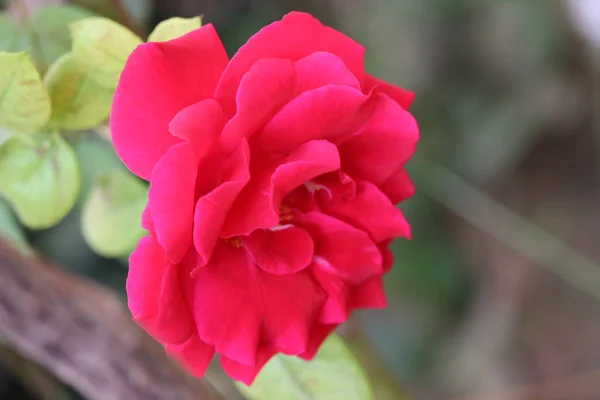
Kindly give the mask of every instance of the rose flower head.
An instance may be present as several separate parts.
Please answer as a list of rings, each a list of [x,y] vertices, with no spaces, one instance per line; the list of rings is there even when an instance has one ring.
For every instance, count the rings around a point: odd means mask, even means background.
[[[277,352],[312,359],[324,339],[356,309],[385,307],[381,278],[393,262],[388,246],[393,238],[410,236],[410,227],[395,204],[411,196],[415,190],[403,167],[415,150],[419,127],[407,109],[414,95],[371,76],[364,72],[364,47],[305,13],[294,12],[259,31],[229,59],[213,26],[206,25],[172,41],[141,44],[129,57],[115,93],[110,122],[113,144],[120,158],[133,173],[150,182],[148,204],[142,216],[142,225],[148,232],[131,255],[127,284],[128,304],[136,322],[165,347],[167,352],[200,378],[216,352],[225,371],[234,379],[250,384],[264,364]]]

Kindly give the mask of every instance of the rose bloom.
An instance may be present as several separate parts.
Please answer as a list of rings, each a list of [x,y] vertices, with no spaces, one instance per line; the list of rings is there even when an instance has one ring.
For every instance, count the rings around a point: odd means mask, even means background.
[[[381,278],[393,263],[388,246],[394,237],[410,237],[410,227],[395,204],[413,195],[414,189],[403,167],[414,151],[418,136],[418,125],[407,110],[414,95],[364,73],[364,47],[305,13],[294,12],[259,31],[230,60],[211,24],[168,42],[142,44],[130,55],[116,88],[110,122],[114,147],[125,165],[140,178],[150,181],[149,198],[141,223],[148,232],[131,255],[127,285],[128,305],[137,323],[158,341],[195,376],[201,377],[215,352],[224,370],[233,378],[249,385],[269,358],[278,353],[312,359],[324,339],[356,309],[385,307]]]

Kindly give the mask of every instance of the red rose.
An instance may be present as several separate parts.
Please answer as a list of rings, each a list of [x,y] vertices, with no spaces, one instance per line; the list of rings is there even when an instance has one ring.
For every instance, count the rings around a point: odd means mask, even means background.
[[[127,289],[129,307],[136,321],[196,376],[202,376],[213,354],[218,352],[222,366],[231,377],[249,384],[266,361],[278,352],[311,359],[326,336],[358,308],[380,308],[386,304],[380,278],[393,263],[388,246],[393,237],[409,237],[409,226],[394,204],[412,195],[414,189],[403,167],[412,154],[419,136],[416,122],[406,109],[414,95],[365,74],[363,66],[363,47],[336,30],[326,27],[308,14],[294,12],[258,32],[229,60],[211,24],[169,42],[141,44],[129,57],[115,94],[111,117],[112,139],[117,152],[130,171],[150,182],[149,201],[141,223],[151,234],[141,240],[131,257]]]

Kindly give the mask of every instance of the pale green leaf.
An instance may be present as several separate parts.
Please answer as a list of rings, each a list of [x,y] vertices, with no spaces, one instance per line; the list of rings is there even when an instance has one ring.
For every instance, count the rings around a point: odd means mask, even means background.
[[[296,357],[284,356],[280,354],[276,356],[268,362],[250,387],[236,382],[236,386],[245,397],[250,400],[369,400],[373,398],[371,387],[365,374],[356,360],[341,338],[334,334],[325,341],[314,359],[308,362]]]
[[[71,25],[71,33],[73,40],[73,54],[78,63],[84,67],[89,73],[91,78],[101,85],[111,89],[115,88],[122,70],[128,57],[138,44],[142,43],[141,39],[125,27],[107,18],[96,17],[82,20]]]
[[[94,251],[102,256],[116,258],[128,255],[135,247],[138,241],[146,233],[141,227],[141,214],[147,202],[147,186],[127,171],[111,171],[99,176],[84,205],[82,216],[82,230],[84,238],[88,244]]]
[[[14,216],[9,205],[6,201],[0,200],[0,236],[11,243],[16,247],[26,252],[32,251],[30,247],[24,232],[20,225]]]
[[[28,137],[14,136],[7,140],[0,148],[0,195],[10,202],[22,223],[30,228],[39,229],[48,228],[59,222],[71,209],[76,201],[80,185],[80,175],[75,154],[68,144],[58,134],[53,134],[34,139]]]
[[[25,50],[27,47],[27,38],[24,30],[5,13],[0,13],[0,51],[16,52]]]
[[[29,133],[36,132],[47,122],[51,112],[50,99],[41,81],[39,74],[27,54],[23,53],[14,53],[0,52],[0,126],[13,131]]]
[[[159,42],[171,40],[181,36],[193,30],[200,28],[202,25],[202,21],[201,17],[185,18],[174,17],[163,21],[158,24],[148,38],[148,42]]]
[[[82,19],[93,17],[95,14],[83,8],[70,4],[52,4],[44,7],[32,16],[32,22],[30,27],[31,43],[29,47],[35,60],[46,68],[60,57],[71,50],[71,41],[69,25]]]
[[[105,87],[101,86],[91,79],[87,71],[78,63],[74,59],[72,53],[67,53],[58,59],[50,68],[44,78],[44,83],[50,95],[52,104],[52,114],[48,126],[53,129],[76,130],[88,129],[96,126],[108,117],[112,100],[112,91]]]

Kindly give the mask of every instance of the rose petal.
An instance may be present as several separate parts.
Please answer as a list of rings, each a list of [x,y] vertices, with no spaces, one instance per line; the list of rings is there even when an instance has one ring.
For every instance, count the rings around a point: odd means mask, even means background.
[[[352,292],[349,303],[351,308],[356,309],[380,309],[386,307],[387,303],[381,278],[379,276],[370,279],[352,290]]]
[[[331,266],[315,263],[311,268],[311,272],[316,280],[327,293],[327,298],[321,310],[319,318],[319,323],[330,324],[337,324],[347,321],[349,313],[348,298],[350,293],[349,286],[340,277],[337,273],[333,272]]]
[[[179,139],[170,134],[168,128],[169,123],[178,111],[187,106],[212,96],[218,80],[228,61],[225,51],[213,27],[209,24],[176,39],[166,42],[151,42],[138,46],[129,57],[122,73],[113,99],[110,122],[112,141],[116,151],[127,167],[135,174],[148,181],[155,165],[170,147],[179,142]]]
[[[146,236],[141,239],[129,259],[129,267],[126,285],[128,307],[137,323],[153,334],[155,327],[162,281],[169,266],[162,249],[151,236]]]
[[[308,346],[305,353],[298,355],[302,358],[306,360],[312,360],[317,353],[321,345],[324,341],[340,324],[317,324],[313,329],[311,333],[311,338]]]
[[[396,204],[409,198],[415,194],[415,188],[407,172],[403,168],[394,174],[387,180],[379,186],[380,190],[388,196],[393,204]]]
[[[310,233],[315,243],[315,253],[314,262],[323,269],[333,273],[347,282],[355,284],[361,283],[370,277],[382,274],[382,259],[381,254],[377,246],[365,231],[358,229],[347,223],[320,212],[309,212],[296,217],[295,221]]]
[[[267,58],[281,58],[296,61],[313,53],[321,51],[331,53],[343,60],[349,70],[361,80],[364,74],[363,62],[364,54],[364,48],[340,32],[325,26],[309,14],[298,12],[290,12],[280,21],[270,24],[251,37],[246,44],[242,46],[234,56],[223,73],[215,93],[215,98],[219,100],[230,115],[233,115],[235,108],[234,97],[240,82],[242,78],[256,61]]]
[[[308,233],[304,230],[290,225],[288,225],[276,230],[268,230],[262,229],[254,231],[252,234],[242,239],[253,260],[263,271],[277,275],[292,274],[300,271],[310,264],[313,256],[314,244],[312,239]]]
[[[224,241],[219,241],[209,263],[205,266],[196,270],[194,297],[194,312],[200,338],[205,342],[215,346],[216,351],[221,355],[244,365],[253,366],[260,361],[255,358],[260,357],[259,344],[273,347],[288,354],[298,354],[305,351],[308,339],[308,333],[324,300],[324,294],[307,272],[303,271],[296,274],[279,276],[264,273],[253,264],[244,248],[228,244]]]
[[[355,131],[365,122],[372,112],[368,96],[349,86],[333,85],[327,85],[301,94],[283,107],[263,128],[256,136],[255,143],[256,148],[269,152],[289,152],[306,142],[316,139],[326,139],[334,141]]]
[[[180,344],[172,345],[168,343],[165,347],[166,352],[177,360],[194,376],[198,378],[202,378],[214,354],[214,347],[208,345],[202,342],[195,332],[188,340]]]
[[[283,197],[304,183],[322,174],[339,169],[339,161],[337,149],[332,143],[322,140],[314,140],[300,146],[281,162],[262,167],[260,171],[253,173],[250,181],[231,208],[220,236],[226,238],[241,235],[247,236],[256,229],[271,228],[279,224],[279,210]]]
[[[373,90],[386,94],[394,100],[404,108],[408,110],[414,98],[414,93],[402,88],[393,85],[370,75],[366,74],[362,84],[364,93],[369,93]]]
[[[158,163],[153,172],[148,195],[148,202],[151,212],[155,234],[158,241],[163,248],[169,261],[176,263],[184,256],[192,240],[192,220],[194,209],[194,191],[198,166],[198,158],[190,142],[183,142],[172,147]]]
[[[377,188],[374,184],[364,181],[357,181],[357,191],[354,199],[331,199],[321,193],[317,193],[317,197],[322,208],[326,213],[349,223],[367,232],[376,243],[396,237],[405,237],[410,238],[410,226],[404,217],[401,211],[393,205],[388,197]]]
[[[169,131],[175,136],[181,139],[191,141],[194,148],[200,158],[209,152],[211,148],[216,142],[224,126],[225,122],[221,107],[218,102],[212,99],[207,99],[200,102],[192,104],[178,112],[169,124]]]
[[[414,152],[419,133],[415,119],[411,114],[386,95],[379,94],[375,97],[377,101],[377,106],[367,122],[357,133],[338,146],[342,160],[342,169],[354,178],[367,180],[379,185],[389,179],[394,172],[399,170]]]
[[[332,53],[322,52],[317,52],[297,61],[295,65],[297,79],[296,88],[296,93],[298,94],[330,84],[349,86],[360,90],[360,85],[355,75],[353,75],[340,58]]]
[[[256,363],[251,366],[245,365],[235,361],[225,356],[219,355],[220,363],[223,369],[230,377],[247,385],[250,386],[263,366],[278,352],[272,349],[262,349],[257,353]]]
[[[228,162],[224,167],[224,175],[223,182],[209,193],[201,197],[196,204],[194,214],[194,228],[193,232],[194,244],[199,256],[198,265],[203,265],[207,263],[211,255],[224,222],[231,206],[236,198],[250,179],[249,166],[249,149],[245,138],[239,148],[230,158]]]
[[[222,148],[226,150],[237,147],[242,137],[248,137],[263,125],[285,104],[289,101],[293,94],[296,82],[296,74],[293,61],[282,59],[264,59],[255,63],[249,71],[245,74],[240,83],[239,89],[236,95],[237,113],[227,124],[219,141]]]

